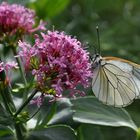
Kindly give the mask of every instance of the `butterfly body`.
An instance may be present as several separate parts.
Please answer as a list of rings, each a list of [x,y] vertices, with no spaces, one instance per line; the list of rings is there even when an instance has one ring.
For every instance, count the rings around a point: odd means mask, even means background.
[[[140,96],[140,65],[137,64],[127,60],[115,57],[101,57],[101,56],[97,54],[94,58],[93,61],[93,72],[92,89],[95,95],[99,100],[108,105],[111,105],[117,107],[123,107],[128,105],[133,102],[132,101]]]

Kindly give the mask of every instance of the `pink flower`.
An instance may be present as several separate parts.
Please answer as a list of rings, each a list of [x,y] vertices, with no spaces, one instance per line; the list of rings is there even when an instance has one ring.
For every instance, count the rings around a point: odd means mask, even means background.
[[[5,62],[0,62],[0,73],[4,71],[5,73],[6,71],[6,75],[5,84],[10,84],[9,80],[10,82],[10,76],[11,78],[10,73],[11,69],[17,69],[18,68],[18,64],[16,62],[12,61],[13,62],[7,62],[3,63]],[[1,81],[1,77],[0,79]]]
[[[7,73],[10,69],[14,69],[12,68],[17,69],[18,68],[18,64],[16,62],[12,61],[13,62],[9,62],[3,63],[5,62],[0,62],[0,71],[1,73],[4,69]]]
[[[5,34],[12,35],[18,32],[19,35],[26,33],[32,32],[39,29],[44,29],[44,23],[41,21],[39,26],[35,29],[33,27],[35,24],[35,12],[32,10],[28,9],[23,6],[16,4],[11,4],[11,5],[6,2],[2,2],[2,4],[0,4],[0,34],[2,37],[3,33]]]
[[[52,31],[48,31],[47,34],[41,34],[42,38],[36,35],[35,42],[36,43],[32,46],[24,42],[20,42],[19,45],[22,48],[19,52],[19,54],[26,65],[26,69],[31,70],[33,75],[36,77],[37,84],[39,89],[45,93],[49,94],[53,94],[56,97],[61,97],[63,91],[68,89],[74,91],[78,92],[76,88],[78,84],[85,86],[83,87],[87,87],[89,78],[91,76],[91,72],[90,70],[91,66],[89,62],[89,54],[82,48],[82,44],[76,39],[71,37],[72,36],[67,35],[66,36],[64,32]]]
[[[26,69],[28,69],[29,66],[30,68],[30,62],[32,57],[33,59],[33,57],[36,53],[35,54],[36,51],[34,47],[32,48],[30,44],[28,44],[25,42],[23,42],[19,41],[19,45],[22,50],[22,51],[19,52],[19,56],[20,56],[25,59],[22,59]],[[17,55],[16,57],[18,57]]]
[[[39,107],[42,105],[43,101],[44,97],[43,99],[44,95],[41,95],[35,98],[36,99],[31,100],[31,103],[29,104],[35,104]]]

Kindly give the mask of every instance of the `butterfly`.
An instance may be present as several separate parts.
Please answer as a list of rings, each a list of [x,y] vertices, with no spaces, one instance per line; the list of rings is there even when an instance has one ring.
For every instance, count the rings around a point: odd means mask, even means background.
[[[116,107],[124,107],[132,103],[134,99],[136,99],[140,97],[140,65],[137,64],[127,60],[115,57],[101,57],[101,55],[97,54],[95,54],[93,58],[93,73],[92,86],[92,90],[97,98],[102,102],[105,104],[110,105]]]

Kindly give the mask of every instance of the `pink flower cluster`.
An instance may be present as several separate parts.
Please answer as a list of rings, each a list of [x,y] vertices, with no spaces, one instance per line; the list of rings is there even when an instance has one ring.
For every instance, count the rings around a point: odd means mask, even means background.
[[[4,33],[10,35],[12,35],[18,31],[18,33],[22,34],[25,33],[34,31],[33,27],[35,23],[35,12],[32,10],[28,9],[23,6],[15,4],[11,4],[11,5],[5,2],[2,2],[2,4],[0,4],[0,32],[1,32],[0,34]],[[37,29],[44,29],[44,25],[41,21],[41,23]]]
[[[77,92],[76,86],[80,84],[84,86],[84,87],[88,86],[88,81],[91,74],[90,70],[91,66],[89,62],[89,58],[88,54],[82,47],[81,43],[76,39],[64,34],[64,32],[52,31],[48,31],[46,35],[42,33],[40,38],[37,34],[36,36],[35,43],[32,47],[31,45],[26,43],[27,42],[19,42],[20,49],[19,54],[22,58],[23,61],[26,66],[26,69],[31,69],[32,73],[36,78],[38,86],[38,88],[42,90],[44,93],[51,94],[55,95],[57,97],[61,97],[62,93],[65,89],[69,89],[73,92]]]
[[[5,62],[0,62],[0,72],[4,71],[2,70],[8,71],[13,68],[17,69],[18,68],[18,64],[16,62],[12,61],[13,62],[9,62],[3,63]]]

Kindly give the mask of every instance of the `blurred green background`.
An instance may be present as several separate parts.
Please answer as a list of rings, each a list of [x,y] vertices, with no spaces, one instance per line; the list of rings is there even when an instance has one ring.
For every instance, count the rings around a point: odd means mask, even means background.
[[[37,12],[37,16],[42,19],[48,22],[47,28],[51,30],[53,29],[53,25],[56,30],[63,31],[73,36],[75,36],[82,42],[86,44],[88,41],[89,47],[88,49],[91,53],[92,56],[94,52],[93,46],[98,47],[97,42],[96,26],[99,25],[100,34],[101,52],[102,56],[114,56],[119,57],[133,61],[139,63],[140,59],[140,1],[138,0],[77,0],[9,0],[9,2],[14,3],[19,3],[27,6],[33,9]],[[121,127],[117,128],[111,127],[97,126],[83,124],[79,126],[79,133],[83,133],[87,138],[87,140],[95,140],[93,139],[102,140],[131,140],[135,139],[135,132],[129,128]],[[140,126],[140,100],[136,100],[134,103],[126,108],[137,125]],[[79,140],[83,140],[82,137],[79,137]],[[89,136],[89,130],[92,133]]]
[[[49,29],[52,29],[52,24],[57,30],[62,30],[74,36],[77,36],[78,39],[84,43],[88,42],[90,47],[90,51],[92,52],[93,46],[97,44],[96,27],[98,25],[100,29],[100,38],[102,55],[105,56],[111,55],[112,56],[116,56],[124,58],[129,59],[138,63],[139,62],[140,46],[139,48],[140,40],[140,0],[119,0],[115,1],[111,0],[37,0],[35,2],[27,3],[30,7],[36,10],[38,17],[48,21]]]
[[[100,34],[101,52],[102,56],[115,56],[120,57],[139,63],[140,47],[139,48],[140,40],[140,0],[119,0],[115,1],[111,0],[4,0],[13,3],[18,3],[24,5],[33,9],[36,11],[38,17],[48,22],[47,28],[51,30],[53,29],[53,25],[56,30],[63,31],[73,36],[76,36],[81,42],[89,44],[89,49],[92,55],[94,52],[93,46],[98,47],[97,43],[97,39],[96,26],[99,25]]]

